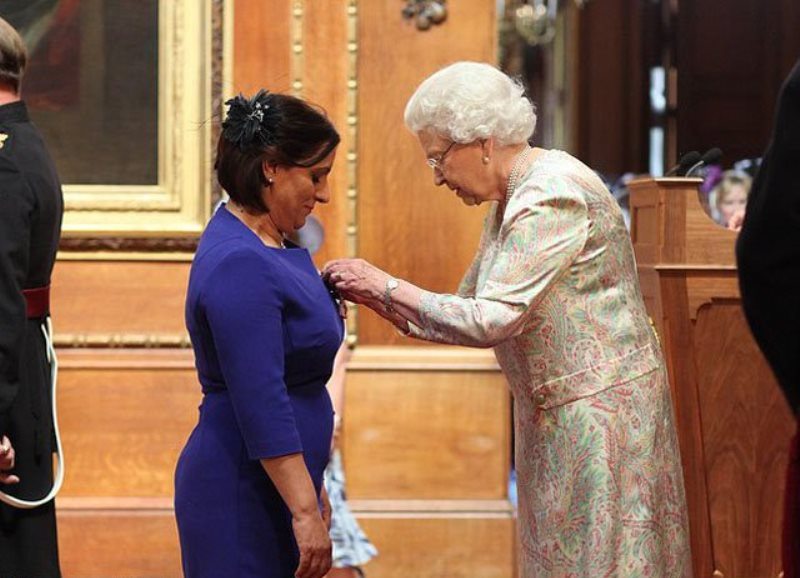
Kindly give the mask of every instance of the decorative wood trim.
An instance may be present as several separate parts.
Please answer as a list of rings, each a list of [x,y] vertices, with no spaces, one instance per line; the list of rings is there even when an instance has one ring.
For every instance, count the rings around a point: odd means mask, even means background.
[[[147,262],[151,263],[156,262],[172,263],[177,262],[191,262],[194,256],[194,252],[177,252],[173,251],[161,252],[136,252],[114,251],[98,251],[84,252],[80,251],[68,252],[61,251],[58,255],[58,262]]]
[[[150,253],[192,253],[196,251],[199,240],[198,236],[186,237],[70,237],[65,236],[60,240],[59,251],[68,253],[105,251],[114,252]]]
[[[171,348],[158,350],[150,349],[62,349],[58,350],[59,370],[141,370],[145,371],[160,370],[195,370],[193,351],[186,349],[179,349]]]
[[[654,271],[683,271],[688,273],[695,272],[700,272],[704,273],[715,272],[736,273],[737,269],[736,265],[711,264],[707,265],[696,265],[674,264],[658,264],[653,266]]]
[[[349,372],[360,371],[476,371],[499,372],[500,368],[493,353],[489,350],[470,349],[466,348],[438,346],[359,346],[354,349],[352,356],[346,367]]]
[[[123,513],[128,515],[132,512],[143,513],[173,512],[173,499],[169,497],[58,497],[58,509],[60,513],[76,514],[81,513],[94,513],[101,511],[106,514],[113,513]]]
[[[508,518],[514,516],[514,507],[508,500],[395,500],[391,499],[359,500],[348,500],[349,508],[359,517],[383,517],[375,514],[391,514],[391,518],[414,517],[463,517]]]
[[[180,349],[188,349],[192,347],[188,334],[110,334],[92,333],[90,334],[56,334],[54,338],[55,346],[59,348],[102,348],[107,349],[132,348],[157,349],[161,348]]]
[[[232,28],[233,0],[212,0],[211,15],[211,85],[210,89],[212,118],[209,137],[207,158],[212,161],[208,163],[208,179],[211,184],[210,197],[210,211],[216,206],[223,197],[223,191],[216,178],[213,162],[216,152],[216,145],[221,133],[221,120],[224,114],[224,105],[225,95],[231,86],[232,64]]]
[[[301,97],[304,90],[304,84],[303,82],[305,69],[304,40],[303,32],[304,22],[304,0],[293,0],[292,10],[291,33],[291,62],[290,67],[292,75],[292,93],[296,96]]]
[[[347,222],[346,237],[347,257],[358,257],[358,137],[358,87],[359,15],[359,0],[349,0],[347,6],[347,118],[348,148],[346,156],[347,166]],[[347,340],[349,347],[355,347],[358,341],[358,306],[353,306],[347,319],[348,336]]]

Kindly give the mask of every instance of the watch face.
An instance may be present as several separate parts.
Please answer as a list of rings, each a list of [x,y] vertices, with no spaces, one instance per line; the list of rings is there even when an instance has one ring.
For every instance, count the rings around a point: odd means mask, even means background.
[[[397,280],[393,278],[391,278],[387,281],[386,285],[388,289],[392,290],[397,288],[399,284]]]

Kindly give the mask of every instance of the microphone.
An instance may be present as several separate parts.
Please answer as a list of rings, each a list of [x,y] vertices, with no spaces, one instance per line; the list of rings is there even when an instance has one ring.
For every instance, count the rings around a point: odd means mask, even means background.
[[[679,176],[685,172],[689,168],[701,160],[701,154],[697,151],[691,151],[686,153],[679,159],[678,163],[671,168],[665,173],[664,177]]]
[[[688,170],[686,172],[685,177],[691,177],[693,172],[705,166],[718,163],[722,157],[723,153],[720,148],[714,147],[705,152],[700,160],[696,163]]]

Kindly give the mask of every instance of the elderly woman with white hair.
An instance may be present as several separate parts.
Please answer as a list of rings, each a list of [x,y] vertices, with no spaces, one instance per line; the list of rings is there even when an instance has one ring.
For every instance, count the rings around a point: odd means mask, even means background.
[[[434,294],[395,277],[360,259],[335,260],[326,265],[324,274],[348,300],[367,305],[411,336],[435,342],[493,349],[515,397],[516,460],[519,498],[520,577],[615,576],[686,577],[691,575],[689,536],[681,464],[664,359],[643,303],[632,248],[620,209],[594,171],[564,152],[529,147],[537,117],[521,86],[489,64],[461,62],[442,69],[424,81],[407,104],[404,122],[418,138],[438,186],[446,185],[469,206],[491,201],[478,252],[456,294]]]

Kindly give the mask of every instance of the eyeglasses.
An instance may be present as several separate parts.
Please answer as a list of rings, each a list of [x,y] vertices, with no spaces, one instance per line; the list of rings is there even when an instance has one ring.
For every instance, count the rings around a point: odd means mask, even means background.
[[[429,157],[426,161],[428,165],[431,169],[437,169],[441,170],[442,164],[445,157],[453,147],[457,143],[453,140],[450,145],[440,154],[435,157]]]

